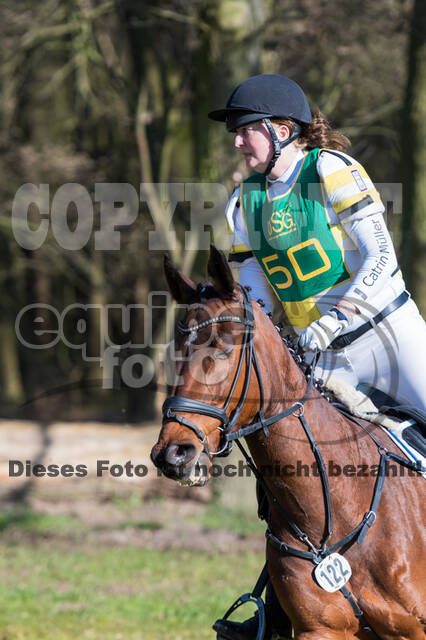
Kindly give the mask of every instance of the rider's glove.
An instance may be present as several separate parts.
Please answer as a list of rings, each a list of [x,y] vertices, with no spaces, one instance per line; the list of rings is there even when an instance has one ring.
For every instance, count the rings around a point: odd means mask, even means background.
[[[325,351],[332,341],[348,326],[349,322],[348,318],[337,308],[333,307],[319,319],[313,322],[301,332],[299,339],[299,345],[306,351]]]

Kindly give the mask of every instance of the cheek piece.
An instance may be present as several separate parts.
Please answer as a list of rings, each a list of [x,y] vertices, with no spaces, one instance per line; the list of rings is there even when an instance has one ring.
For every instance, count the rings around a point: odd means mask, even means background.
[[[300,135],[301,131],[301,127],[298,123],[294,122],[294,129],[293,133],[287,140],[283,141],[279,141],[278,137],[274,128],[269,118],[263,118],[262,120],[267,128],[270,135],[273,146],[273,155],[264,173],[267,175],[271,172],[281,154],[282,149],[288,145]]]

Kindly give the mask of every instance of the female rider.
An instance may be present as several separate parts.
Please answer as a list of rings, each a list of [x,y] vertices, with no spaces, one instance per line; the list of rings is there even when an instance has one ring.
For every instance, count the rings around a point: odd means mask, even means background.
[[[267,312],[273,309],[273,290],[282,303],[289,321],[299,335],[299,343],[306,350],[319,349],[322,353],[316,372],[326,378],[330,372],[356,386],[361,383],[377,388],[402,404],[410,404],[426,411],[426,368],[421,365],[426,359],[426,326],[405,288],[390,236],[383,217],[384,209],[380,196],[363,167],[343,151],[350,144],[347,138],[332,130],[319,111],[312,117],[305,95],[297,84],[285,76],[264,74],[250,78],[237,87],[229,99],[226,108],[211,112],[209,118],[226,122],[228,130],[235,133],[235,145],[243,155],[248,168],[253,174],[234,191],[227,206],[226,216],[233,235],[233,246],[229,259],[233,266],[238,268],[240,284],[251,286],[253,299],[263,299]]]
[[[251,175],[233,192],[225,213],[233,236],[230,263],[238,269],[240,284],[251,287],[251,297],[264,300],[267,313],[273,309],[274,293],[282,303],[288,320],[299,335],[299,343],[304,350],[322,352],[314,374],[326,380],[331,373],[356,387],[361,383],[380,390],[401,404],[411,404],[426,412],[426,325],[406,290],[390,236],[383,217],[384,209],[380,196],[363,167],[344,151],[351,145],[346,137],[332,130],[320,111],[312,115],[304,93],[297,83],[284,76],[265,74],[249,78],[233,91],[225,108],[208,113],[211,119],[225,122],[228,130],[235,134],[235,146],[243,155]],[[222,636],[233,639],[256,637],[256,625],[247,627],[227,622],[220,629]]]

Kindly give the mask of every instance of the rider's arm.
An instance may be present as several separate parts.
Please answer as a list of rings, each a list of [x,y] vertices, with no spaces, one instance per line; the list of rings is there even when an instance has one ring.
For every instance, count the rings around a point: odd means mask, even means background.
[[[339,152],[323,151],[316,165],[323,184],[326,198],[331,205],[337,217],[338,222],[361,254],[362,263],[345,294],[345,298],[336,305],[349,317],[359,309],[357,301],[373,305],[375,297],[398,271],[397,261],[392,242],[383,217],[384,207],[378,193],[364,168],[351,157]]]
[[[369,309],[368,315],[372,317],[380,310],[375,307],[382,291],[386,293],[387,288],[398,271],[396,258],[392,243],[383,218],[384,208],[378,193],[363,167],[341,152],[323,151],[317,163],[317,170],[323,185],[326,205],[331,219],[331,223],[341,228],[358,250],[361,258],[361,264],[345,292],[344,297],[333,307],[303,330],[298,343],[306,350],[325,350],[335,338],[347,330],[356,315]]]
[[[350,222],[343,222],[342,226],[360,252],[363,260],[360,268],[354,277],[345,295],[345,299],[361,299],[365,302],[374,306],[374,299],[380,291],[389,284],[390,279],[400,273],[392,241],[382,214],[372,214],[366,218]]]
[[[263,272],[251,250],[239,202],[239,188],[237,188],[232,195],[228,203],[226,210],[226,216],[230,233],[232,234],[230,256],[230,266],[236,270],[239,283],[243,286],[248,286],[251,288],[250,295],[255,301],[261,299],[264,303],[264,311],[268,313],[273,311],[274,303],[274,294]]]

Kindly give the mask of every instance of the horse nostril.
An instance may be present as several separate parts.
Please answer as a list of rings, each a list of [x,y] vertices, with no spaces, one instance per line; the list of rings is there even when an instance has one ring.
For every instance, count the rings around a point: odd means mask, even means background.
[[[159,456],[159,452],[156,446],[154,446],[151,451],[150,456],[151,460],[156,467],[157,465],[157,464]]]
[[[185,444],[173,444],[168,446],[164,456],[167,463],[174,466],[179,466],[187,464],[194,457],[196,453],[196,447],[192,444],[189,443]]]

